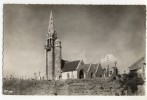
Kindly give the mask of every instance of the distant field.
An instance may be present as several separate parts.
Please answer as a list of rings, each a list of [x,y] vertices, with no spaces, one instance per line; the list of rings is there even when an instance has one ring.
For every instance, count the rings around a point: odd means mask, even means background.
[[[95,79],[83,79],[79,80],[79,79],[70,80],[52,81],[40,80],[42,81],[36,80],[4,80],[3,83],[3,94],[6,95],[112,95],[121,94],[121,91],[120,84],[114,81],[110,81],[110,79],[108,78],[97,78]]]

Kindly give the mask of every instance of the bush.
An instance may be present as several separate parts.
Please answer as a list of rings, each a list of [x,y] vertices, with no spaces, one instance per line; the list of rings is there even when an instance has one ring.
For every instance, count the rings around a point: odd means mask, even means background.
[[[119,82],[121,82],[121,86],[124,86],[126,90],[127,90],[129,86],[132,91],[132,93],[136,92],[138,90],[137,86],[139,85],[143,85],[145,82],[142,77],[138,77],[140,76],[136,73],[131,73],[127,74],[124,74],[122,80]]]

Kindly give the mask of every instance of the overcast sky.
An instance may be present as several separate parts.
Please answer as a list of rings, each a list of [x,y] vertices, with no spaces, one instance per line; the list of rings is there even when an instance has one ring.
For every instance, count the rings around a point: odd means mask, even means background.
[[[62,43],[62,58],[66,60],[79,60],[85,51],[85,58],[87,62],[94,58],[93,63],[98,63],[100,60],[105,58],[107,54],[111,55],[117,59],[119,71],[122,72],[125,70],[136,61],[145,55],[145,23],[146,21],[145,6],[114,6],[80,5],[56,5],[52,6],[54,22],[55,30],[57,32],[58,36]],[[45,51],[44,47],[46,40],[48,28],[48,24],[51,7],[50,5],[16,5],[4,5],[3,11],[4,27],[3,26],[4,32],[4,50],[3,69],[4,77],[11,74],[17,77],[20,77],[25,75],[32,76],[36,72],[41,71],[41,75],[45,75]]]

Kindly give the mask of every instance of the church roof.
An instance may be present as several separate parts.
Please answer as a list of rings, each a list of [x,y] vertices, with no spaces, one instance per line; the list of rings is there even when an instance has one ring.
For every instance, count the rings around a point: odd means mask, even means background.
[[[103,69],[99,67],[96,73],[96,77],[100,77],[104,75],[105,69]]]
[[[98,64],[91,64],[91,66],[89,70],[89,72],[93,72],[93,74],[96,70],[96,68]]]
[[[145,57],[143,57],[141,58],[131,66],[128,68],[131,70],[135,70],[139,69],[143,67],[145,63]]]
[[[77,67],[80,62],[80,60],[76,60],[78,61],[66,62],[64,63],[62,71],[64,72],[75,71]]]
[[[82,64],[84,65],[80,65],[77,70],[79,70],[77,71],[83,70],[87,76],[88,71],[87,73],[87,71],[90,65],[91,64]]]
[[[91,64],[85,64],[81,65],[78,69],[78,70],[83,69],[85,71],[87,71],[90,65]]]

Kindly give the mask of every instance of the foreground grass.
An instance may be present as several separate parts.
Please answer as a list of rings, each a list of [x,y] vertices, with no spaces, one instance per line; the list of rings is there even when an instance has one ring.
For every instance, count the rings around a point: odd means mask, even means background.
[[[6,95],[110,95],[121,94],[121,91],[120,84],[114,81],[112,81],[108,78],[97,78],[95,79],[81,79],[65,80],[55,81],[37,80],[16,80],[18,79],[12,80],[4,80],[3,83],[3,94]]]

